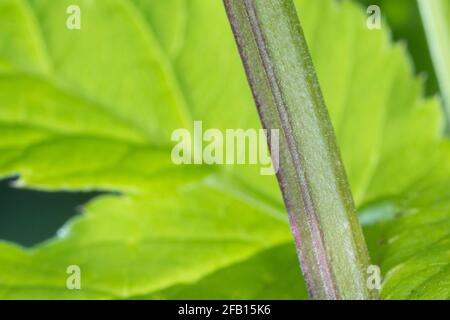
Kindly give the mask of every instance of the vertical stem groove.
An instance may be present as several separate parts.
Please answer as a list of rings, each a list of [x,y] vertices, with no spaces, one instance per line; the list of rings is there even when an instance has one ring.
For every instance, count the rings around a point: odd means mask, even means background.
[[[267,129],[280,129],[280,169],[277,175],[289,216],[290,222],[303,272],[311,297],[317,299],[368,299],[377,296],[366,288],[365,273],[369,262],[366,247],[337,147],[333,131],[292,0],[223,0],[232,27],[263,126]]]

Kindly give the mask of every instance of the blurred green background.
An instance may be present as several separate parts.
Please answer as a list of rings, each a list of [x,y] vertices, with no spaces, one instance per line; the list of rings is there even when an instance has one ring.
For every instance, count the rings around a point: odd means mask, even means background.
[[[18,189],[11,187],[12,179],[0,181],[0,239],[7,240],[29,246],[43,241],[55,235],[58,229],[71,217],[79,213],[80,206],[99,194],[97,193],[75,193],[65,192],[49,193]],[[438,88],[418,8],[415,0],[358,0],[364,9],[371,5],[380,5],[383,17],[392,29],[393,38],[397,41],[401,41],[405,43],[411,55],[416,72],[425,78],[427,95],[433,95],[438,93]]]

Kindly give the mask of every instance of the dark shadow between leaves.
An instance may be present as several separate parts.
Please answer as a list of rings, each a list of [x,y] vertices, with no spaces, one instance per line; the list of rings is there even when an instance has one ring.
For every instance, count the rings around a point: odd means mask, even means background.
[[[93,198],[104,193],[100,192],[48,192],[14,188],[12,184],[17,178],[12,178],[0,181],[0,240],[4,240],[16,243],[26,247],[30,247],[35,245],[55,236],[57,232],[66,221],[75,216],[81,213],[81,206],[85,204]]]

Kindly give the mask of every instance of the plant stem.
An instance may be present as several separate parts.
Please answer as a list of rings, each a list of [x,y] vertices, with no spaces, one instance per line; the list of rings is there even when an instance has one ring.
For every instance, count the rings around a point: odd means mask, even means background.
[[[420,10],[434,66],[437,76],[444,104],[446,109],[447,130],[450,134],[450,2],[447,0],[418,0],[418,3]]]
[[[282,191],[304,276],[308,286],[310,297],[314,299],[376,299],[377,293],[368,289],[366,283],[366,273],[369,262],[365,241],[357,217],[351,193],[340,157],[332,127],[306,43],[292,0],[223,0],[235,36],[263,126],[267,129],[278,129],[280,134],[279,149],[280,169],[277,176]]]

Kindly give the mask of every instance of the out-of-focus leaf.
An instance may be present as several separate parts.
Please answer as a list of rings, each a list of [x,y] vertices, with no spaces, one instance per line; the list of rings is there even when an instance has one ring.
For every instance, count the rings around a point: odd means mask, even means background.
[[[159,290],[176,284],[195,281],[201,276],[249,257],[260,251],[290,240],[287,221],[282,211],[268,207],[255,208],[249,200],[226,194],[214,180],[174,193],[167,189],[167,194],[156,197],[140,196],[105,196],[97,198],[85,208],[83,217],[76,219],[60,230],[58,238],[26,252],[4,244],[0,252],[0,295],[5,298],[18,298],[34,294],[52,298],[122,298]],[[78,265],[82,272],[82,291],[71,291],[66,289],[66,268],[71,265]],[[236,220],[240,223],[229,223]]]
[[[190,285],[180,285],[146,296],[132,297],[142,299],[242,299],[243,296],[247,299],[306,299],[308,298],[305,284],[298,269],[298,261],[293,243],[289,243],[266,250],[242,262],[233,265],[227,268],[223,268],[212,274],[205,277],[199,281]],[[282,281],[280,281],[280,275],[282,275]]]

